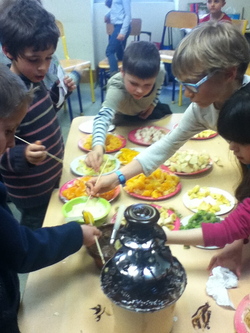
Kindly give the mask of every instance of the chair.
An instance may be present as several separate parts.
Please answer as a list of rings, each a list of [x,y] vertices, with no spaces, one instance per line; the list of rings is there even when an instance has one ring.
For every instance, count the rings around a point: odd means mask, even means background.
[[[185,36],[186,30],[184,29],[191,29],[198,25],[199,18],[197,14],[193,12],[179,11],[171,11],[166,14],[164,24],[161,42],[160,47],[160,51],[161,61],[166,64],[166,67],[171,65],[173,57],[174,52],[170,52],[170,50],[173,50],[173,28],[182,29]],[[174,78],[173,80],[172,99],[172,103],[176,102],[175,101],[175,91],[176,83]],[[182,104],[182,88],[180,85],[179,90],[179,106],[183,105]],[[167,45],[165,44],[166,34],[167,32]]]
[[[74,69],[85,70],[85,69],[89,70],[89,76],[91,93],[91,97],[93,104],[95,101],[94,85],[93,80],[93,73],[91,67],[91,62],[86,60],[78,59],[71,59],[69,56],[63,24],[59,20],[55,20],[58,28],[60,32],[60,36],[62,43],[65,59],[61,60],[60,59],[60,64],[65,72],[68,73],[72,72]],[[80,82],[77,86],[77,91],[80,110],[80,114],[83,114],[82,102],[81,97],[80,86]],[[70,118],[72,122],[73,117],[73,113],[72,110],[70,97],[69,96],[67,100],[68,103]]]
[[[105,101],[104,100],[104,90],[106,85],[109,78],[108,72],[110,67],[109,68],[109,63],[107,58],[106,58],[102,60],[101,60],[98,65],[99,73],[99,81],[101,92],[101,102]],[[150,40],[151,40],[151,33],[146,31],[142,32],[141,31],[142,20],[139,18],[135,18],[131,20],[131,27],[130,36],[134,36],[134,41],[136,41],[140,40],[140,33],[144,33],[148,35]],[[106,31],[109,36],[113,33],[113,29],[114,29],[113,25],[107,22],[106,27]],[[118,68],[120,69],[122,66],[122,61],[118,62]]]
[[[239,27],[239,29],[244,36],[247,28],[248,22],[248,20],[242,19],[244,20],[236,19],[232,19],[232,24],[236,26],[238,29]]]

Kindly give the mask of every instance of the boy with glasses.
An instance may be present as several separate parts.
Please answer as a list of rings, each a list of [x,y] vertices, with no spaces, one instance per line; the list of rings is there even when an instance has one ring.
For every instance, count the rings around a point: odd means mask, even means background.
[[[250,77],[244,75],[250,60],[250,54],[249,45],[245,38],[238,29],[228,22],[219,22],[211,21],[198,26],[189,33],[181,42],[175,52],[172,64],[173,74],[181,81],[185,88],[185,96],[190,98],[191,103],[185,112],[178,126],[160,140],[155,143],[136,156],[134,160],[120,169],[122,176],[115,173],[101,177],[96,185],[96,178],[92,178],[88,183],[89,189],[89,194],[93,195],[113,188],[118,185],[120,181],[124,182],[137,174],[142,173],[149,175],[158,167],[168,159],[188,140],[196,134],[204,130],[209,129],[217,131],[217,121],[220,110],[227,99],[231,97],[235,92],[250,81]]]

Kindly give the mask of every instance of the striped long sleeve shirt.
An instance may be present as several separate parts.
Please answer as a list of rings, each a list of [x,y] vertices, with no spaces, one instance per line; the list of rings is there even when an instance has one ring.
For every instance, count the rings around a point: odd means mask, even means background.
[[[4,182],[6,186],[11,200],[17,207],[24,208],[33,208],[47,203],[53,190],[57,184],[60,178],[62,170],[62,164],[48,156],[45,160],[38,165],[31,164],[26,160],[25,155],[26,144],[17,139],[15,147],[9,149],[1,156],[0,167]],[[48,152],[60,158],[63,158],[64,146],[60,126],[57,118],[56,111],[53,105],[50,95],[45,87],[44,83],[40,82],[32,85],[37,88],[32,104],[30,106],[26,115],[19,126],[16,133],[18,136],[31,143],[40,140]],[[26,78],[22,77],[26,85],[30,88],[31,82]]]

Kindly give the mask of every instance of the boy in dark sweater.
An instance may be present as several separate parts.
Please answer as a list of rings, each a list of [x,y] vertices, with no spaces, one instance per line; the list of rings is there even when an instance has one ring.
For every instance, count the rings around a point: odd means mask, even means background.
[[[46,11],[36,0],[16,0],[0,14],[0,40],[4,53],[11,61],[11,71],[20,76],[28,88],[35,87],[35,92],[33,100],[26,115],[17,130],[16,135],[32,144],[28,145],[17,139],[15,147],[9,149],[2,155],[0,163],[1,172],[11,200],[21,212],[21,224],[34,229],[42,226],[48,203],[53,189],[58,186],[62,170],[62,164],[46,154],[46,150],[62,160],[64,149],[63,140],[56,112],[57,95],[55,90],[50,96],[43,82],[51,61],[52,56],[56,49],[59,35],[54,16]],[[65,83],[70,91],[76,87],[72,79],[66,78]]]
[[[35,232],[24,226],[20,226],[18,222],[13,217],[6,203],[6,190],[4,185],[0,181],[0,291],[0,333],[19,333],[17,319],[17,315],[20,299],[18,273],[25,273],[39,269],[53,264],[78,251],[83,244],[89,246],[95,242],[95,236],[100,236],[100,231],[94,227],[83,225],[73,222],[60,226],[48,228],[41,228]],[[14,136],[16,130],[26,113],[29,105],[32,99],[33,90],[28,90],[23,82],[18,76],[11,72],[7,66],[0,64],[0,154],[4,153],[6,149],[12,149],[15,143]]]

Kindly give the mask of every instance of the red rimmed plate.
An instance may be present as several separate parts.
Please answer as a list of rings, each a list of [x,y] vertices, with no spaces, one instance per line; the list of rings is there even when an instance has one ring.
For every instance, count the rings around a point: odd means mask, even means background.
[[[205,172],[211,169],[212,167],[212,162],[210,163],[203,169],[190,173],[178,172],[174,172],[170,170],[169,169],[167,166],[162,165],[161,168],[173,173],[179,176],[192,176],[200,174]]]
[[[218,133],[212,130],[205,130],[203,131],[202,131],[191,138],[189,139],[194,140],[205,140],[213,138],[217,136],[218,134]],[[195,136],[201,133],[206,132],[209,131],[211,131],[215,132],[210,135],[203,137],[197,137]],[[173,129],[177,127],[178,125],[178,123],[174,125],[173,128]]]
[[[179,176],[192,176],[200,174],[205,172],[211,169],[213,165],[212,159],[209,164],[204,168],[196,171],[194,172],[189,173],[179,172],[175,172],[170,170],[169,167],[165,166],[166,165],[161,165],[161,168],[173,173]]]
[[[166,128],[152,125],[153,126],[150,126],[140,127],[129,132],[128,137],[129,140],[134,143],[145,146],[149,146],[160,139],[161,137],[170,132],[170,130]],[[146,132],[148,130],[148,135],[147,137]],[[155,132],[155,139],[153,138],[154,134]],[[152,131],[152,133],[150,136],[150,132],[149,131]],[[159,138],[157,138],[157,135],[159,135]],[[143,134],[144,132],[145,134],[145,135]],[[149,139],[146,138],[148,137]]]
[[[217,136],[219,134],[216,132],[213,133],[207,136],[203,137],[195,137],[195,136],[190,139],[192,140],[205,140],[213,138]],[[208,131],[211,131],[209,130],[205,130],[199,133],[198,134]]]
[[[237,308],[235,314],[234,319],[234,323],[235,329],[237,333],[248,333],[250,332],[250,294],[248,294],[242,299]],[[248,312],[249,314],[248,316],[249,320],[249,328],[248,328],[246,323],[245,323],[244,319]]]
[[[125,137],[122,136],[117,134],[108,134],[114,136],[120,139],[121,140],[121,144],[120,146],[113,150],[106,150],[106,153],[111,153],[119,151],[120,149],[125,147],[127,142],[125,138]],[[91,135],[90,135],[85,138],[80,139],[78,142],[78,147],[83,151],[88,152],[92,150],[84,148],[84,145],[86,141]]]
[[[63,185],[61,187],[59,190],[59,197],[61,201],[65,203],[69,201],[70,199],[68,199],[63,195],[63,191],[72,187],[73,187],[76,181],[81,179],[86,181],[90,179],[92,177],[87,176],[85,177],[79,177],[71,180],[67,182]],[[108,192],[100,194],[99,196],[109,201],[110,202],[117,198],[119,196],[121,189],[120,185]],[[71,198],[72,199],[78,197],[85,196],[89,195],[84,191],[78,193],[80,194],[75,196]]]
[[[181,187],[182,187],[180,182],[179,182],[176,187],[174,191],[168,194],[157,198],[146,196],[142,196],[142,195],[131,192],[130,193],[127,189],[126,191],[126,186],[124,187],[124,191],[129,195],[136,198],[148,201],[159,201],[164,200],[170,198],[174,196],[181,191]],[[160,168],[162,171],[171,175],[175,175],[173,173],[168,171],[161,168]]]
[[[174,227],[172,230],[178,230],[180,229],[181,221],[180,223],[180,218],[176,215],[176,218],[174,222],[173,221]],[[174,211],[170,209],[168,209],[164,207],[154,204],[151,204],[151,206],[152,206],[158,209],[158,210],[162,208],[166,210],[167,210],[167,211],[169,215],[176,214]],[[116,212],[112,217],[110,221],[110,223],[115,223],[116,218],[117,214]]]

